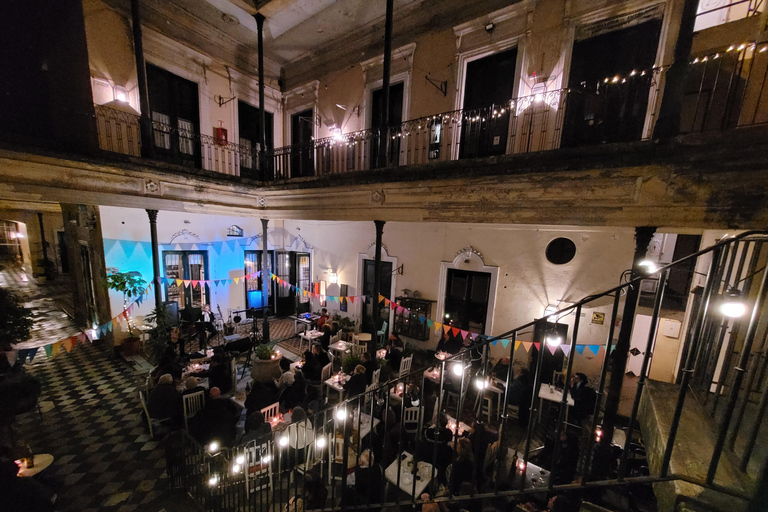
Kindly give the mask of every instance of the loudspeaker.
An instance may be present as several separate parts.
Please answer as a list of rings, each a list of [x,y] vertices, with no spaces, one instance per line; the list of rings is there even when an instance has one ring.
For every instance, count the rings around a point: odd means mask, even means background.
[[[165,311],[166,321],[169,327],[175,327],[179,325],[178,303],[174,301],[167,301],[163,303]]]

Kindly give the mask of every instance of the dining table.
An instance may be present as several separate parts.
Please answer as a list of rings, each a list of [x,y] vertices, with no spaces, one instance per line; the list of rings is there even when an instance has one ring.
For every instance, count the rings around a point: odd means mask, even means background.
[[[550,472],[535,464],[530,462],[525,465],[525,480],[524,487],[525,489],[536,488],[548,488],[550,477],[551,476]],[[513,468],[514,473],[513,482],[513,488],[519,488],[522,472],[519,466]],[[522,453],[518,451],[518,464],[520,464],[522,460]]]
[[[298,371],[303,367],[304,362],[300,359],[299,360],[292,362],[289,366],[290,371],[295,374]]]
[[[19,468],[17,476],[22,477],[30,477],[34,476],[48,468],[54,462],[54,456],[50,454],[35,454],[31,457],[33,464],[28,464],[28,459],[22,459],[15,461]]]
[[[309,329],[316,327],[319,316],[317,315],[308,315],[297,315],[294,319],[294,336],[298,333],[299,324],[303,327],[305,333]]]
[[[403,451],[400,456],[391,464],[385,469],[385,477],[387,481],[397,486],[402,491],[410,496],[419,497],[424,491],[432,478],[432,466],[429,462],[419,461],[416,464],[416,471],[414,471],[413,455],[407,451]]]
[[[345,391],[343,386],[351,377],[348,375],[340,372],[331,376],[331,377],[323,382],[324,386],[325,386],[339,393],[340,399],[342,399]]]
[[[300,344],[299,351],[303,353],[303,342],[306,341],[307,343],[307,350],[311,349],[312,343],[316,340],[320,339],[323,335],[323,333],[319,331],[315,330],[308,330],[303,332],[299,335],[300,339]]]
[[[464,434],[464,432],[472,433],[474,430],[473,428],[465,423],[460,421],[458,424],[458,435],[460,436]],[[455,419],[450,415],[446,414],[446,427],[450,429],[454,434],[457,427],[457,423]]]
[[[329,345],[329,350],[337,352],[341,355],[351,350],[351,348],[353,345],[344,341],[339,341]]]
[[[538,395],[539,399],[539,404],[538,421],[541,422],[541,417],[544,400],[550,401],[558,403],[562,402],[563,394],[564,393],[563,389],[558,388],[551,384],[542,383],[540,387]],[[574,406],[575,402],[569,392],[567,399],[568,406]],[[567,422],[568,416],[568,409],[566,409],[565,421]]]

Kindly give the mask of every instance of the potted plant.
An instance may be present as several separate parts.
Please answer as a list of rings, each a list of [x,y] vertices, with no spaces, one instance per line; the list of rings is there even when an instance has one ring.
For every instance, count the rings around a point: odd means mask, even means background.
[[[129,298],[137,297],[143,292],[147,285],[146,281],[142,277],[140,273],[134,271],[130,272],[120,272],[107,275],[106,282],[108,288],[122,293],[124,300],[123,308],[127,308]],[[121,346],[124,355],[129,356],[135,355],[138,351],[140,346],[140,338],[134,335],[134,331],[133,318],[129,315],[127,320],[129,335],[122,343]]]
[[[347,341],[348,337],[348,333],[355,331],[356,321],[351,318],[342,316],[336,312],[332,317],[332,322],[338,324],[339,328],[343,334],[344,341]]]
[[[356,354],[352,353],[343,359],[342,368],[345,374],[351,375],[358,364],[362,364],[361,358]]]
[[[0,356],[5,364],[0,365],[0,439],[13,439],[13,433],[11,427],[16,415],[31,409],[36,405],[41,391],[41,384],[37,379],[29,375],[23,370],[21,361],[16,357],[8,358],[7,354],[14,354],[13,345],[28,340],[33,323],[31,310],[24,307],[13,293],[6,288],[0,288]],[[14,364],[10,365],[10,360],[14,360]]]
[[[252,361],[251,377],[255,381],[266,383],[273,379],[279,378],[282,373],[280,366],[281,355],[268,344],[263,344],[256,347]]]

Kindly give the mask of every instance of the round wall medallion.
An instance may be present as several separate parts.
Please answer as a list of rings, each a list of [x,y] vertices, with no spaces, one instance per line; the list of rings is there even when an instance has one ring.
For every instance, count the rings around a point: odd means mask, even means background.
[[[569,239],[564,237],[560,237],[552,240],[547,246],[545,254],[548,261],[554,264],[561,265],[569,262],[574,258],[576,250],[576,245]]]

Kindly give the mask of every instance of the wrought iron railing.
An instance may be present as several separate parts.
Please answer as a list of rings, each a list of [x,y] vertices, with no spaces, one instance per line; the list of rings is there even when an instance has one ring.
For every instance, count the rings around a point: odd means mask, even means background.
[[[173,486],[187,490],[207,510],[263,510],[288,503],[293,498],[303,498],[304,509],[363,509],[450,501],[475,506],[482,502],[499,508],[498,500],[528,499],[548,493],[591,491],[592,500],[599,500],[599,489],[621,485],[630,500],[652,499],[651,483],[677,480],[703,486],[737,501],[749,501],[751,491],[725,484],[716,477],[729,432],[739,431],[735,416],[740,400],[749,399],[756,376],[763,376],[768,342],[758,336],[766,311],[768,239],[767,232],[751,232],[732,237],[643,276],[635,269],[632,280],[493,338],[485,338],[457,355],[433,359],[433,366],[398,375],[358,396],[321,406],[321,410],[255,441],[236,447],[200,446],[184,432],[175,433],[167,443],[168,472]],[[677,384],[668,383],[676,393],[676,407],[669,417],[646,419],[644,425],[658,425],[657,432],[640,431],[641,407],[653,369],[653,354],[664,309],[665,290],[670,271],[679,268],[691,269],[693,259],[704,282],[692,287],[680,336],[684,340]],[[672,467],[682,414],[703,400],[717,413],[719,423],[712,451],[680,454],[687,460],[696,455],[711,465],[708,475],[697,475],[686,465]],[[569,385],[558,391],[543,370],[544,353],[562,350],[567,354],[562,376],[566,384],[584,361],[576,362],[584,341],[600,344],[594,402],[571,402]],[[632,351],[618,332],[632,333],[634,315],[620,319],[629,296],[636,301],[642,280],[657,279],[649,328]],[[625,379],[623,362],[608,356],[619,345],[638,361],[636,392],[620,426],[610,406],[616,378]],[[518,342],[527,343],[533,356],[532,378],[521,397],[514,392],[513,368],[529,365],[528,354],[518,351]],[[579,321],[589,307],[606,307],[606,301],[613,305],[603,319],[607,330],[597,337]],[[489,356],[492,345],[508,346],[509,367],[505,377],[494,381]],[[559,350],[547,335],[557,332],[545,321],[564,318],[573,314],[571,337]],[[760,411],[750,417],[749,443],[763,422],[768,393],[764,383],[759,395]],[[749,316],[742,320],[720,313],[726,299],[739,298]],[[740,454],[752,467],[765,461],[764,452],[756,458],[750,445]],[[656,453],[644,452],[641,439],[657,438]],[[498,400],[498,423],[492,421],[494,401]],[[366,485],[350,485],[350,474]],[[696,424],[695,430],[705,435],[707,428]],[[545,399],[550,403],[550,411],[541,411]],[[470,432],[468,447],[462,431]],[[487,406],[488,423],[481,421]]]
[[[103,150],[133,156],[141,156],[141,134],[139,122],[139,116],[123,111],[101,105],[95,105],[96,121],[99,140],[99,147]]]

